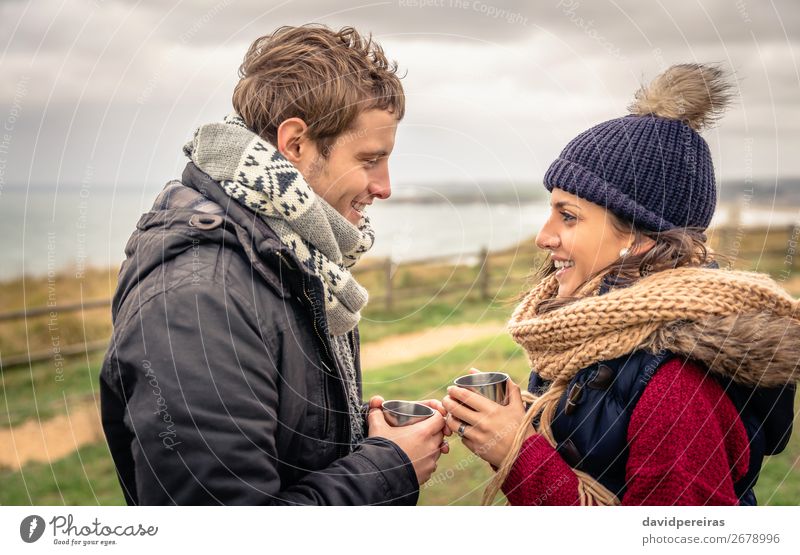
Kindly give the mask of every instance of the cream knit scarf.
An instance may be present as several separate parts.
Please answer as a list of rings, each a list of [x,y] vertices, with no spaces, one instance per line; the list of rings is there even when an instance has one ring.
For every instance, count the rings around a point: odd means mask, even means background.
[[[374,232],[366,216],[355,227],[328,203],[314,193],[301,174],[272,145],[250,130],[236,113],[225,117],[223,122],[204,125],[197,129],[192,140],[183,147],[184,152],[199,169],[221,184],[226,193],[261,216],[282,242],[294,251],[301,263],[321,279],[324,290],[326,315],[330,334],[338,336],[348,332],[357,325],[368,299],[367,291],[356,281],[349,270],[374,243]]]

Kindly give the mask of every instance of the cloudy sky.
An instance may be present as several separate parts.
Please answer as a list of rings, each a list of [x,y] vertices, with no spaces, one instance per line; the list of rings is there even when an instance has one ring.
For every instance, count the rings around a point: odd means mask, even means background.
[[[317,22],[337,27],[349,24],[374,35],[406,74],[407,115],[400,129],[392,163],[394,185],[492,181],[539,182],[549,163],[571,137],[593,124],[622,114],[639,84],[675,62],[720,62],[734,73],[740,90],[735,106],[716,128],[704,132],[714,153],[718,176],[725,178],[800,176],[800,49],[800,5],[797,1],[704,0],[667,3],[662,0],[604,1],[397,0],[351,3],[346,0],[286,1],[205,0],[173,2],[158,0],[3,0],[0,4],[0,127],[0,170],[4,186],[70,185],[90,181],[97,186],[155,187],[178,175],[185,162],[179,150],[196,126],[227,114],[242,55],[253,40],[281,25]]]

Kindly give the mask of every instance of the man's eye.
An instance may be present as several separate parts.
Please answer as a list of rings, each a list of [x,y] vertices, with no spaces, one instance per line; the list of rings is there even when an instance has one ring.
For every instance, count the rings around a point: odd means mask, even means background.
[[[376,157],[375,159],[365,160],[364,163],[366,166],[371,167],[376,165],[378,161],[378,160]]]

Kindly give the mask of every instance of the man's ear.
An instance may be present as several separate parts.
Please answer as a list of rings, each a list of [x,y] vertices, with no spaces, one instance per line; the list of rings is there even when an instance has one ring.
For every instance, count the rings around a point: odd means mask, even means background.
[[[295,117],[284,120],[277,129],[277,147],[280,153],[285,157],[293,164],[297,165],[301,162],[301,158],[303,154],[303,148],[306,146],[307,138],[305,134],[308,128],[307,124],[300,118]]]

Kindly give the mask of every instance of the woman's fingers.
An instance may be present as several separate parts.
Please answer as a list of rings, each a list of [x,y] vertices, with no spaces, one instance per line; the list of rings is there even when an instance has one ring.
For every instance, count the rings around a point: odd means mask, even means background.
[[[467,389],[456,386],[451,386],[447,388],[448,394],[450,398],[463,403],[467,405],[477,412],[489,412],[498,404],[477,393],[475,393]]]
[[[462,442],[466,437],[468,435],[473,435],[475,431],[474,427],[470,425],[466,422],[457,418],[451,414],[447,420],[447,424],[454,434],[460,435]],[[458,430],[461,428],[462,424],[464,425],[462,434],[458,434]]]
[[[444,398],[443,402],[444,406],[451,415],[469,424],[477,422],[479,415],[470,408],[455,401],[449,395]]]

